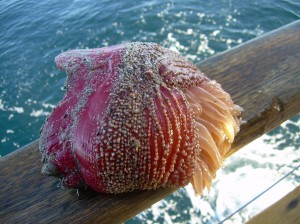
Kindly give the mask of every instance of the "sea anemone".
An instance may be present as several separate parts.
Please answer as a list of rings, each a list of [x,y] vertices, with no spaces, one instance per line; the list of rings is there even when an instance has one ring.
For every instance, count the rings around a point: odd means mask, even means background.
[[[146,43],[134,42],[108,47],[95,49],[73,50],[61,54],[54,59],[59,69],[66,70],[68,77],[66,83],[66,95],[48,118],[41,131],[40,146],[44,165],[41,171],[47,175],[54,175],[61,178],[61,186],[68,188],[78,188],[88,186],[97,192],[116,193],[126,192],[138,189],[155,189],[161,187],[181,187],[191,182],[197,194],[201,194],[205,187],[209,188],[217,170],[221,167],[225,155],[230,148],[241,122],[240,117],[242,109],[233,103],[229,94],[225,92],[217,82],[208,78],[194,65],[178,54],[153,43]]]

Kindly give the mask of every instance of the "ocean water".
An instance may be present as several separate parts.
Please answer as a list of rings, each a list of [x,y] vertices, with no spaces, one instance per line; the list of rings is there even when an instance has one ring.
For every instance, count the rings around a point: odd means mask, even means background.
[[[179,52],[188,59],[195,63],[294,21],[300,20],[300,2],[296,0],[259,0],[255,1],[229,0],[187,0],[183,1],[177,0],[124,1],[108,0],[96,1],[90,0],[72,1],[2,0],[0,6],[0,156],[4,156],[39,137],[39,130],[46,118],[64,94],[63,86],[66,76],[64,72],[58,71],[54,64],[54,57],[60,53],[69,49],[101,47],[131,41],[149,41],[158,43],[166,47]],[[226,161],[224,168],[219,172],[212,189],[201,197],[195,197],[190,185],[179,190],[127,222],[131,224],[136,223],[216,223],[220,222],[294,168],[300,163],[300,115],[296,115],[279,127],[245,147]],[[223,223],[242,223],[250,218],[300,184],[300,171],[296,170],[272,189]]]

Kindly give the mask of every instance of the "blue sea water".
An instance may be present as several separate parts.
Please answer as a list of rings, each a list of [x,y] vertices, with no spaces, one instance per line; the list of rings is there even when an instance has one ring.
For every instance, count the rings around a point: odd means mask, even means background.
[[[96,1],[90,0],[72,1],[2,0],[0,4],[0,156],[4,156],[39,137],[39,130],[47,116],[64,95],[63,85],[66,78],[65,74],[57,69],[54,64],[54,57],[60,53],[69,49],[101,47],[131,41],[149,41],[158,43],[166,47],[179,52],[188,59],[196,63],[213,55],[236,46],[269,31],[300,19],[300,2],[296,0],[259,0],[255,1],[231,0],[187,0],[183,1],[177,0],[124,1],[108,0]],[[219,222],[300,163],[300,115],[298,115],[243,149],[230,158],[214,183],[213,189],[202,197],[195,198],[189,185],[156,204],[127,223],[212,223]],[[269,197],[251,205],[231,218],[227,223],[241,223],[248,219],[300,183],[300,174],[298,170],[283,182],[281,187]],[[256,187],[248,188],[255,181]]]

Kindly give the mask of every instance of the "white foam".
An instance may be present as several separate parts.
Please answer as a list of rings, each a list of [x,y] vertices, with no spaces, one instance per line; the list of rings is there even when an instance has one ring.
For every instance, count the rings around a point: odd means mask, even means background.
[[[24,113],[24,109],[25,108],[16,106],[10,107],[5,107],[2,100],[0,98],[0,110],[5,111],[10,111],[20,113]]]
[[[45,111],[42,109],[38,110],[32,110],[32,112],[30,114],[31,117],[34,117],[47,116],[50,114],[49,112]]]
[[[14,106],[16,107],[9,108],[9,110],[14,111],[18,113],[24,113],[24,109],[22,107],[18,107]]]
[[[55,108],[55,105],[48,103],[44,103],[41,105],[45,108],[51,108],[51,109]]]
[[[213,31],[211,35],[213,36],[217,36],[220,32],[220,30],[216,30],[214,31]]]

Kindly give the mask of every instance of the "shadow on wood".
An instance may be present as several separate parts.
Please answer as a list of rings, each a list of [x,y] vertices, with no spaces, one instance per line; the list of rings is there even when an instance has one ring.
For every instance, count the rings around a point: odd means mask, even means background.
[[[228,51],[208,59],[199,64],[199,68],[211,78],[222,84],[223,88],[231,94],[235,103],[245,108],[243,119],[248,122],[242,126],[232,148],[227,157],[256,138],[269,131],[300,111],[300,20],[291,24],[269,33]],[[53,178],[42,176],[41,171],[41,157],[38,151],[38,142],[36,141],[1,159],[0,160],[0,217],[1,223],[110,223],[117,223],[129,219],[171,193],[177,190],[168,188],[149,191],[137,191],[116,195],[100,194],[89,191],[85,192],[78,198],[70,191],[57,188],[57,180]]]

